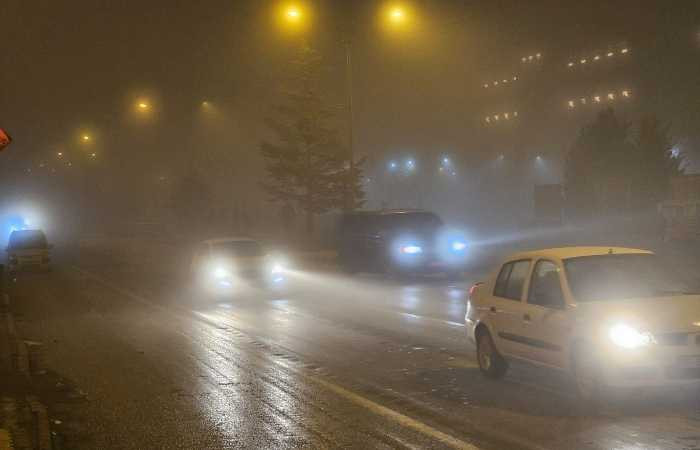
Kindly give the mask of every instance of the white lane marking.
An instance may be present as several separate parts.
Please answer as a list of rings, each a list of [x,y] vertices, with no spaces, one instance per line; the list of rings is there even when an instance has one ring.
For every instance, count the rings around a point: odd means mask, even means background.
[[[451,321],[425,316],[404,312],[398,312],[381,309],[373,308],[372,309],[389,313],[396,313],[400,315],[416,319],[432,322],[436,322],[441,324],[450,326],[455,327],[465,327],[465,325],[461,323],[457,322]]]
[[[415,430],[451,447],[466,450],[479,450],[479,448],[436,429],[424,423],[381,405],[335,384],[312,375],[301,374],[346,399],[367,409],[374,413],[390,419],[401,425]],[[76,271],[121,294],[139,303],[162,310],[174,315],[172,311],[128,290],[121,288],[99,276],[73,265]],[[197,315],[196,311],[189,311],[176,307],[175,309],[188,315]]]
[[[451,447],[466,450],[477,450],[480,448],[458,439],[452,436],[442,432],[426,424],[379,404],[337,385],[316,377],[309,377],[329,390],[367,409],[376,414],[390,419],[408,428],[415,430]]]

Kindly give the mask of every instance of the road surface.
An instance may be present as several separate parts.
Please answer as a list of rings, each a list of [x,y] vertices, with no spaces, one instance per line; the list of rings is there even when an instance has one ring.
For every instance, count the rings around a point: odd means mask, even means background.
[[[476,448],[700,449],[700,417],[694,391],[623,392],[598,416],[581,415],[565,378],[539,369],[514,366],[503,382],[482,379],[464,335],[463,321],[467,291],[476,274],[455,285],[439,279],[392,280],[366,275],[350,277],[329,271],[294,270],[290,290],[278,294],[247,288],[236,297],[214,303],[193,295],[172,257],[139,258],[99,248],[72,253],[60,258],[53,273],[21,275],[10,291],[24,337],[44,343],[47,366],[83,395],[84,400],[52,411],[69,448]]]

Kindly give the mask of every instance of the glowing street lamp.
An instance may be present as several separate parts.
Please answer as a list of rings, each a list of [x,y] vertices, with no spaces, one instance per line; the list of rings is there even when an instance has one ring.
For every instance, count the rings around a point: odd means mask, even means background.
[[[400,23],[404,21],[405,19],[405,12],[403,8],[396,6],[398,7],[393,7],[389,12],[389,17],[391,22],[394,23]]]
[[[294,6],[289,6],[286,11],[285,15],[288,21],[292,22],[296,22],[300,20],[302,15],[301,12],[298,7]]]
[[[149,103],[145,101],[141,100],[143,101],[139,101],[136,106],[139,111],[143,111],[143,112],[147,111],[150,107]]]
[[[84,142],[89,142],[91,139],[90,135],[86,134],[84,134],[81,136],[81,140]]]

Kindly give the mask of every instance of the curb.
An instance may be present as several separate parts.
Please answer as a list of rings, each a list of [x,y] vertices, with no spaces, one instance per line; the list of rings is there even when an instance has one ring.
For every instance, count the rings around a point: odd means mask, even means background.
[[[1,425],[6,428],[0,428],[0,450],[11,450],[17,448],[31,448],[39,450],[52,450],[52,440],[47,407],[40,402],[36,396],[27,396],[26,399],[3,398],[2,405],[2,413],[6,416],[6,420]],[[43,344],[39,342],[21,340],[18,336],[13,316],[9,308],[10,303],[8,294],[2,294],[0,314],[0,326],[6,330],[0,330],[7,338],[10,368],[27,378],[31,378],[31,375],[42,375],[46,372],[43,354]]]

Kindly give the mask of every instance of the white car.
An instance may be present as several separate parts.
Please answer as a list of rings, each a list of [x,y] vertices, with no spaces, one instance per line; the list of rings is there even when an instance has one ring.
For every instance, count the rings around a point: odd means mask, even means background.
[[[625,248],[595,247],[568,247],[527,252],[510,256],[485,282],[475,284],[470,291],[466,317],[467,339],[476,346],[477,360],[483,374],[493,379],[504,376],[510,360],[520,360],[567,372],[573,377],[577,392],[582,400],[597,400],[606,387],[696,384],[700,379],[700,295],[691,292],[649,251]]]
[[[269,255],[258,241],[245,237],[227,237],[202,241],[195,249],[192,259],[190,268],[197,284],[205,291],[214,294],[227,294],[240,289],[243,285],[256,284],[268,286],[280,286],[285,282],[287,272],[286,265],[280,258]]]

